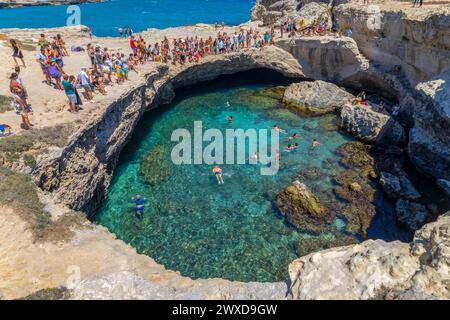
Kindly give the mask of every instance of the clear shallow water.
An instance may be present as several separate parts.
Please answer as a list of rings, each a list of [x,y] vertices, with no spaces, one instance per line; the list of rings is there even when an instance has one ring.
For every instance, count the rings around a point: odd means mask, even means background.
[[[202,23],[224,22],[229,25],[236,25],[250,20],[250,12],[255,0],[131,0],[112,0],[99,3],[80,4],[81,12],[81,24],[93,27],[94,34],[98,36],[118,36],[118,27],[131,27],[136,33],[150,28],[163,28]],[[65,26],[68,17],[67,10],[68,6],[58,6],[29,7],[9,9],[0,9],[0,28],[37,28]]]
[[[108,197],[96,218],[98,223],[107,227],[120,238],[129,243],[141,253],[147,254],[168,268],[194,278],[211,278],[215,277],[245,281],[278,281],[287,279],[287,265],[296,258],[295,243],[303,237],[309,237],[286,225],[271,203],[275,196],[294,180],[299,170],[313,166],[321,167],[329,176],[309,183],[325,202],[335,200],[332,191],[331,176],[343,169],[339,166],[326,170],[321,163],[328,158],[336,158],[335,149],[351,139],[329,128],[335,117],[303,118],[280,105],[279,100],[272,98],[273,92],[264,91],[272,86],[259,85],[220,89],[214,87],[180,98],[170,106],[146,114],[136,130],[133,138],[122,154]],[[212,165],[176,166],[170,162],[171,149],[176,144],[170,141],[172,130],[184,127],[192,132],[193,121],[203,120],[203,128],[218,128],[223,131],[228,128],[269,128],[276,124],[292,133],[296,132],[302,135],[299,152],[282,154],[282,168],[277,176],[263,176],[259,174],[260,166],[246,165],[223,165],[225,186],[218,186],[211,172]],[[144,157],[155,150],[163,154],[151,170],[158,176],[168,175],[166,180],[152,186],[145,179],[141,170]],[[142,221],[136,218],[133,207],[128,202],[136,193],[145,196],[149,201]],[[317,152],[309,150],[312,138],[317,138],[323,143]],[[235,116],[235,123],[231,125],[225,120],[228,115]],[[341,230],[346,227],[343,221],[337,219],[336,224]],[[323,239],[333,239],[335,235],[323,234]],[[286,147],[288,143],[283,137],[281,147]],[[228,100],[232,106],[225,107]]]

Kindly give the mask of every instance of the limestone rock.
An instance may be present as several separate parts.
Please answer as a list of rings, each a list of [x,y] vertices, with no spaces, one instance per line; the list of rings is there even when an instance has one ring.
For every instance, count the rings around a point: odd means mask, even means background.
[[[425,221],[429,214],[427,209],[421,204],[403,199],[399,199],[396,204],[396,211],[397,217],[400,222],[404,223],[413,231],[417,230],[421,226],[423,225]]]
[[[406,175],[406,173],[403,173],[398,176],[392,174],[387,172],[381,172],[380,184],[385,192],[389,197],[394,199],[400,197],[411,200],[415,200],[420,198],[421,196],[417,190]]]
[[[406,199],[412,200],[416,200],[420,198],[421,196],[420,194],[406,175],[407,174],[404,174],[399,176],[399,180],[401,185],[401,189],[400,196]]]
[[[295,83],[289,86],[286,90],[283,98],[283,102],[299,110],[300,111],[315,115],[319,115],[333,112],[352,100],[354,96],[346,91],[331,83],[320,81],[309,82],[305,81],[299,83]]]
[[[397,121],[391,118],[382,129],[375,142],[377,145],[385,147],[386,146],[398,145],[400,146],[405,144],[407,138],[405,130],[401,124]]]
[[[398,241],[387,243],[380,240],[370,240],[357,245],[331,249],[306,256],[298,259],[291,263],[289,270],[291,281],[289,293],[290,298],[303,300],[322,299],[368,299],[389,298],[394,299],[409,298],[450,299],[449,281],[450,267],[450,212],[439,218],[436,222],[428,224],[416,233],[413,243],[409,245]]]
[[[380,175],[380,184],[387,196],[391,198],[398,198],[399,194],[400,194],[401,188],[400,181],[398,177],[394,175],[387,172],[381,172]]]
[[[261,299],[265,300],[280,299],[284,299],[287,286],[283,283],[233,283],[218,279],[216,280],[198,280],[194,286],[182,286],[176,288],[153,281],[147,280],[133,273],[124,271],[104,274],[85,279],[76,285],[72,290],[71,299],[80,300],[178,300],[206,300],[210,299],[225,300],[246,300]]]
[[[410,132],[408,151],[409,157],[418,170],[437,179],[441,179],[450,180],[450,70],[427,82],[419,84],[416,89],[419,93],[414,114],[415,126]]]
[[[347,104],[343,106],[341,113],[341,121],[342,125],[347,131],[356,136],[360,140],[368,142],[374,142],[383,128],[389,120],[389,116],[372,110],[369,106],[364,106]]]
[[[263,5],[259,4],[255,4],[251,11],[251,20],[253,21],[262,20],[267,11],[267,10]]]
[[[299,21],[304,20],[306,27],[311,26],[316,21],[322,21],[326,22],[331,23],[331,16],[330,11],[328,6],[322,3],[315,2],[311,2],[306,4],[297,12],[291,15],[295,21]]]
[[[294,299],[303,300],[328,299],[369,299],[375,297],[380,289],[398,287],[403,285],[415,272],[419,265],[418,260],[409,255],[409,245],[397,241],[389,243],[379,240],[370,240],[357,245],[332,249],[308,255],[292,262],[289,268],[289,272],[291,280],[290,297]]]
[[[292,185],[288,187],[285,191],[277,195],[275,202],[282,215],[285,216],[290,223],[299,229],[313,233],[321,233],[328,229],[332,219],[327,209],[315,195],[302,183],[296,180]]]
[[[353,32],[352,36],[358,44],[361,50],[372,62],[384,65],[387,71],[399,66],[409,82],[413,85],[432,78],[450,68],[449,41],[450,31],[448,27],[450,23],[450,10],[448,6],[440,6],[429,11],[419,13],[415,10],[390,8],[386,5],[378,7],[374,5],[378,0],[370,1],[370,6],[363,6],[355,0],[348,4],[334,6],[333,15],[339,22],[341,28],[345,30],[351,28]],[[429,30],[432,24],[432,31]]]
[[[450,197],[450,181],[442,179],[438,179],[437,182],[437,183],[439,187],[446,195]]]

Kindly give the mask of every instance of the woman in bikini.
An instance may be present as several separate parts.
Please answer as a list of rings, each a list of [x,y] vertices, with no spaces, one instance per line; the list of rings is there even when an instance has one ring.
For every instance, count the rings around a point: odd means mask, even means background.
[[[12,56],[17,67],[19,65],[17,59],[20,59],[23,65],[23,67],[26,67],[26,65],[24,61],[24,57],[21,49],[19,44],[16,40],[12,39],[11,38],[10,42],[13,52]]]
[[[56,38],[56,42],[61,51],[62,54],[66,56],[69,56],[69,54],[65,46],[65,42],[62,38],[60,34],[57,34]]]

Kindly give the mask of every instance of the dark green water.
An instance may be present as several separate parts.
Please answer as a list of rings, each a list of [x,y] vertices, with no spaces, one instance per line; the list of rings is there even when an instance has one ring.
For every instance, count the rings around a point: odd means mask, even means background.
[[[288,226],[273,207],[272,202],[275,196],[294,180],[298,171],[308,167],[320,167],[326,175],[319,180],[307,181],[322,198],[326,202],[336,201],[332,191],[332,176],[343,169],[338,165],[331,168],[322,166],[324,159],[337,158],[334,150],[351,139],[336,131],[334,115],[315,118],[304,118],[281,105],[273,85],[262,84],[231,87],[226,85],[231,78],[204,86],[201,90],[180,93],[181,97],[169,106],[146,114],[135,131],[133,138],[122,154],[109,194],[96,218],[98,223],[104,226],[142,253],[150,256],[168,268],[193,278],[223,278],[242,281],[278,281],[287,279],[287,265],[296,258],[295,244],[299,239],[310,236],[301,233]],[[176,143],[170,141],[173,130],[183,128],[193,131],[193,122],[202,120],[204,128],[217,128],[223,131],[229,128],[270,128],[276,123],[291,134],[296,132],[301,135],[299,151],[292,153],[282,152],[281,170],[274,176],[260,176],[260,165],[223,165],[225,185],[218,186],[212,172],[212,165],[174,165],[170,158],[171,150]],[[135,217],[133,206],[127,202],[137,193],[149,199],[142,221]],[[144,161],[150,179],[144,177],[142,170],[143,159],[152,151],[151,161]],[[322,145],[315,152],[310,149],[312,138],[318,138]],[[345,221],[336,218],[335,222],[341,233],[345,227]],[[281,150],[288,146],[287,136],[281,136]],[[236,121],[231,125],[225,120],[228,115],[233,115]],[[337,235],[323,234],[322,238],[331,240]]]

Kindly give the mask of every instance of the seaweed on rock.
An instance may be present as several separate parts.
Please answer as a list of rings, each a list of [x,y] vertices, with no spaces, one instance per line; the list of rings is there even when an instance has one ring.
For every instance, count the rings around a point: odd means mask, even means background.
[[[365,238],[367,235],[367,230],[372,220],[376,213],[376,208],[374,203],[377,190],[376,185],[370,180],[376,178],[376,173],[374,169],[375,160],[370,154],[370,146],[359,142],[350,142],[341,146],[338,151],[342,157],[341,161],[348,169],[335,178],[338,185],[334,190],[336,194],[346,202],[339,210],[342,215],[347,219],[347,232],[354,234],[360,233]]]
[[[146,182],[152,186],[156,186],[165,181],[171,176],[171,169],[165,158],[165,149],[161,146],[157,146],[145,156],[141,163],[141,172]]]

